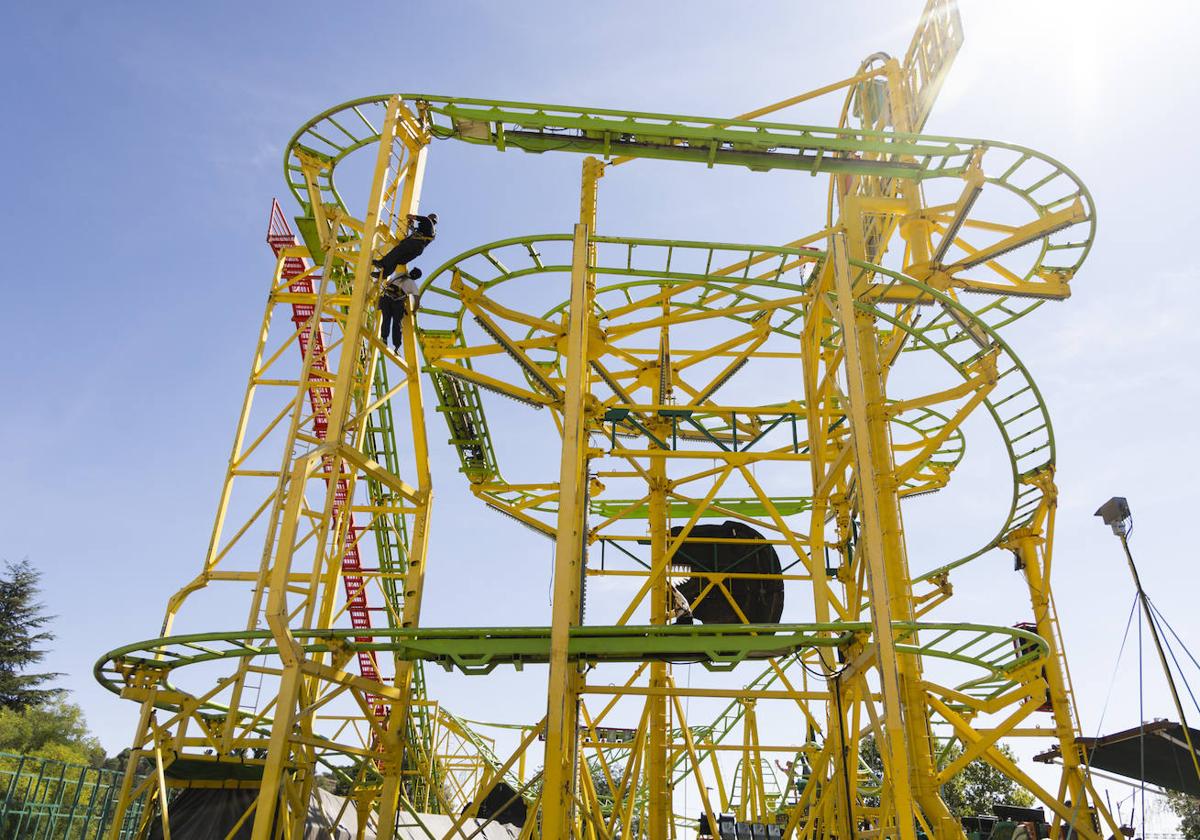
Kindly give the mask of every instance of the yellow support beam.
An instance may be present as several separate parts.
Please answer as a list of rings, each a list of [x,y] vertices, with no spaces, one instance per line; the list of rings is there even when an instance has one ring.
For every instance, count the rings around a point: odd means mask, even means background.
[[[560,500],[555,541],[555,556],[543,793],[542,832],[546,838],[570,838],[576,817],[574,810],[578,739],[579,699],[582,678],[577,665],[567,659],[569,630],[580,623],[585,541],[585,504],[587,472],[585,397],[589,390],[586,345],[592,305],[587,260],[589,234],[587,224],[576,224],[574,236],[568,335],[568,364],[564,385],[563,442],[559,473]]]

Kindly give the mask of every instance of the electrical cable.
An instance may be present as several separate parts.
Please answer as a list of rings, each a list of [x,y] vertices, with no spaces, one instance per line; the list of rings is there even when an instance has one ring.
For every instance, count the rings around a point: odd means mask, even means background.
[[[1179,643],[1190,660],[1197,669],[1200,669],[1200,663],[1188,648],[1186,644],[1176,632],[1156,606],[1151,601],[1151,606],[1154,612]]]
[[[1196,708],[1200,713],[1200,704],[1195,696],[1171,645],[1168,639],[1164,638],[1164,644],[1172,659],[1188,694]],[[1184,643],[1155,605],[1147,598],[1148,602],[1157,621],[1167,628],[1183,648],[1184,652],[1196,667],[1200,668],[1195,659]]]
[[[1116,683],[1121,661],[1133,619],[1139,605],[1139,599],[1136,593],[1131,605],[1121,643],[1100,716],[1097,722],[1094,739],[1099,739],[1103,724]],[[1084,774],[1091,774],[1091,752],[1085,752],[1086,760],[1084,764]],[[1076,821],[1083,802],[1074,805],[1071,820],[1072,826]],[[1075,832],[1070,832],[1073,837]]]
[[[1138,606],[1138,600],[1136,594],[1129,612],[1125,629],[1112,675],[1110,679],[1110,683],[1096,728],[1095,737],[1099,737],[1116,682],[1122,656],[1128,637],[1133,618]],[[1090,770],[1090,759],[1088,765]]]
[[[835,679],[832,685],[838,717],[838,726],[840,747],[842,759],[842,776],[847,806],[847,812],[845,816],[848,824],[848,836],[853,837],[854,833],[854,827],[852,819],[852,804],[854,800],[850,787],[848,761],[848,749],[846,745],[844,726],[844,719],[840,694],[840,679]]]
[[[848,750],[845,739],[844,718],[840,694],[840,678],[850,666],[847,662],[841,669],[828,675],[812,668],[806,663],[801,655],[797,654],[796,659],[801,665],[804,670],[815,678],[823,680],[830,685],[833,691],[838,718],[838,732],[843,771],[842,775],[847,805],[848,810],[854,800],[850,787],[848,761]],[[853,823],[849,826],[850,836],[853,836]],[[849,810],[845,816],[850,820],[851,814]]]

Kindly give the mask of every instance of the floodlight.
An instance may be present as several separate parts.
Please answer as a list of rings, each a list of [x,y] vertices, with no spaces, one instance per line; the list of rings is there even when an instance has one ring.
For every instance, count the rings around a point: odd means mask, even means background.
[[[1097,510],[1095,515],[1102,517],[1104,523],[1112,528],[1114,534],[1121,536],[1125,535],[1126,531],[1125,523],[1131,518],[1131,512],[1126,497],[1112,497]]]

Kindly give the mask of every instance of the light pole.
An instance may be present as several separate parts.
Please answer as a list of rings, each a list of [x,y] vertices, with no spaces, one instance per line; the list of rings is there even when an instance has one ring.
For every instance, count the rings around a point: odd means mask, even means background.
[[[1112,497],[1095,512],[1121,541],[1135,585],[1137,596],[1145,622],[1148,627],[1167,681],[1183,733],[1198,779],[1200,779],[1200,758],[1193,743],[1185,714],[1154,618],[1133,557],[1129,545],[1128,537],[1132,530],[1132,516],[1126,497]],[[1145,815],[1144,790],[1144,752],[1142,762],[1142,792],[1143,836]],[[1144,740],[1144,719],[1139,723],[1140,737]]]

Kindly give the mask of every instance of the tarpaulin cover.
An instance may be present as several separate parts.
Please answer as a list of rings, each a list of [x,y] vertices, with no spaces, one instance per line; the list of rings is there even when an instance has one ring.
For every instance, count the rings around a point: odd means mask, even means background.
[[[435,838],[444,838],[449,834],[455,819],[447,815],[418,814],[416,818],[411,814],[401,813],[398,818],[395,836],[398,840],[429,840],[431,834]],[[473,840],[516,840],[521,829],[493,821],[485,824],[481,819],[467,819],[456,834],[451,836],[457,840],[473,836]]]
[[[223,840],[257,797],[257,791],[250,789],[207,789],[193,788],[181,790],[170,802],[169,811],[172,840]],[[352,802],[346,805],[346,799],[323,790],[314,793],[301,840],[355,840],[357,829],[357,815]],[[429,840],[430,835],[440,839],[448,834],[455,820],[449,815],[411,814],[401,811],[398,815],[395,837],[399,840]],[[479,840],[517,840],[520,828],[498,822],[472,818],[464,821],[458,837],[473,836]],[[232,840],[250,840],[253,822],[251,815],[234,836]],[[163,840],[161,820],[156,819],[150,828],[149,840]],[[372,817],[364,834],[365,840],[375,840],[374,821]]]
[[[478,811],[478,816],[485,819],[492,818],[498,822],[519,827],[524,825],[527,815],[527,807],[524,801],[513,787],[505,782],[501,781],[492,788],[480,804]]]
[[[189,788],[181,791],[170,801],[168,809],[172,840],[223,840],[257,798],[258,791],[253,789],[225,789]],[[344,808],[345,799],[322,790],[316,790],[310,805],[302,840],[354,840],[357,828],[357,815],[352,802]],[[240,827],[232,840],[250,840],[253,824],[252,815]],[[163,840],[161,819],[155,819],[151,826],[149,840]],[[374,840],[376,833],[368,828],[366,840]]]
[[[1144,724],[1145,781],[1166,789],[1200,797],[1200,782],[1180,724],[1164,720]],[[1081,738],[1079,742],[1087,748],[1089,761],[1092,767],[1134,779],[1142,779],[1142,760],[1143,748],[1140,727],[1096,738]],[[1200,748],[1200,731],[1189,727],[1192,744]]]

